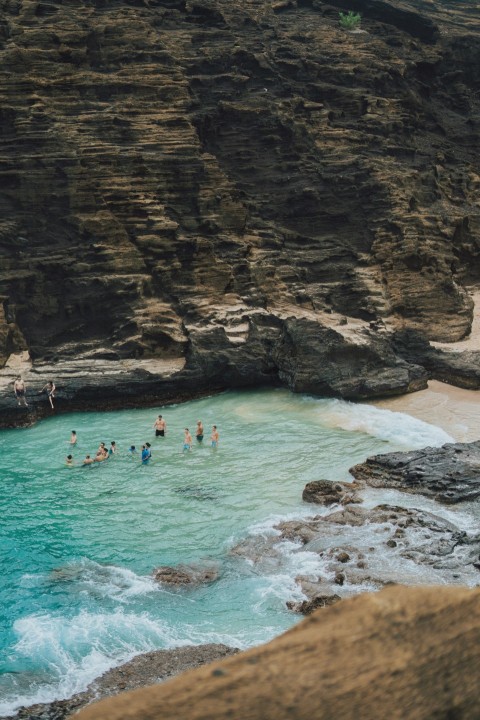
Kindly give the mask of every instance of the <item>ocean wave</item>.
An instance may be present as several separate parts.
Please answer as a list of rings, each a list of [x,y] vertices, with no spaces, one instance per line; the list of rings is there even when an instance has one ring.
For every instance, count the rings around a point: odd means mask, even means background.
[[[438,447],[446,443],[455,442],[453,438],[442,429],[406,414],[378,408],[363,404],[356,404],[341,400],[331,400],[317,411],[321,414],[323,423],[331,427],[338,428],[349,431],[364,433],[384,441],[392,443],[401,448],[412,449],[419,449],[427,446]]]

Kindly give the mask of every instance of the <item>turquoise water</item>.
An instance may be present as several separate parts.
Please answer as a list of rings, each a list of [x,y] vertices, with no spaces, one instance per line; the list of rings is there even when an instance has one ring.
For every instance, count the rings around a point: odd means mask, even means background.
[[[442,444],[451,438],[442,430],[402,414],[336,400],[321,400],[292,394],[282,389],[225,394],[176,406],[110,413],[78,413],[44,420],[33,428],[0,432],[0,473],[3,489],[0,547],[2,578],[0,593],[0,714],[7,714],[19,706],[72,695],[108,668],[146,650],[207,642],[223,642],[243,648],[268,640],[300,620],[285,608],[286,599],[301,596],[293,578],[302,571],[297,556],[261,572],[229,550],[246,536],[268,534],[278,519],[312,514],[318,510],[300,501],[304,484],[315,479],[347,480],[349,467],[373,453]],[[182,563],[218,568],[219,581],[201,588],[179,591],[156,584],[151,577],[154,567]],[[94,455],[101,440],[108,445],[115,439],[119,452],[105,463],[82,468],[81,462],[87,453]],[[193,433],[197,419],[203,420],[206,431],[205,443],[183,454],[183,429],[187,425]],[[153,460],[147,467],[127,455],[131,443],[139,449],[146,440],[152,442]],[[65,466],[71,429],[77,430],[78,446],[74,450],[75,467]],[[159,412],[168,421],[166,438],[155,438],[152,426]],[[208,440],[214,422],[220,430],[219,448],[213,451]]]

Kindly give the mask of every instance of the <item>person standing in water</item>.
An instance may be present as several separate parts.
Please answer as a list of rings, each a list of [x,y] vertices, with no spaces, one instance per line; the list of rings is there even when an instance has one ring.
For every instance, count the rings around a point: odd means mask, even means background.
[[[196,439],[199,444],[203,441],[204,433],[204,428],[202,423],[199,419],[197,422],[196,433]]]
[[[148,464],[149,461],[151,457],[151,452],[150,448],[145,445],[142,446],[141,460],[142,464]]]
[[[188,428],[185,428],[184,434],[184,438],[183,451],[190,451],[191,449],[192,441],[192,437],[190,433]]]
[[[14,394],[17,400],[17,404],[20,406],[21,405],[28,407],[28,404],[26,400],[26,385],[22,377],[18,376],[13,384],[14,388]]]
[[[164,437],[166,432],[166,423],[162,416],[163,415],[158,415],[158,417],[155,422],[153,426],[155,430],[155,436],[158,437]]]
[[[66,458],[66,462],[67,466],[73,466],[74,462],[73,457],[70,453]]]
[[[86,456],[83,462],[83,465],[89,465],[94,463],[94,461],[91,457],[90,455],[86,455]]]
[[[218,446],[219,438],[219,434],[216,425],[213,425],[212,428],[211,440],[211,444],[212,448],[217,448]]]
[[[70,445],[75,446],[77,442],[77,435],[75,430],[72,430],[71,432]]]
[[[49,380],[40,392],[44,392],[45,391],[47,392],[47,396],[50,403],[52,409],[54,409],[54,407],[53,400],[56,387],[53,381]]]
[[[117,449],[116,447],[116,443],[115,441],[111,441],[111,445],[108,452],[110,456],[111,455],[115,454]]]

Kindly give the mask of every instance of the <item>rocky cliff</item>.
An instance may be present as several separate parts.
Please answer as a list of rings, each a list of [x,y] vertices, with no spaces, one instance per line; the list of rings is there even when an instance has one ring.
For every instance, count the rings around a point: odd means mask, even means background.
[[[8,385],[18,370],[26,375],[29,388],[38,389],[51,374],[57,381],[60,408],[159,400],[230,386],[282,383],[296,390],[358,398],[399,393],[421,388],[437,366],[417,354],[418,342],[459,340],[469,334],[474,310],[471,292],[479,283],[480,255],[480,48],[479,11],[475,3],[443,0],[240,0],[86,0],[0,0],[0,343],[2,424],[20,421]],[[348,33],[339,26],[339,11],[362,9],[361,29]],[[477,355],[467,361],[473,387],[480,387]],[[441,379],[457,381],[447,358]]]
[[[391,587],[376,594],[364,595],[318,611],[292,630],[268,644],[206,667],[187,673],[164,684],[127,693],[81,710],[77,720],[186,720],[245,720],[312,720],[349,719],[376,720],[381,717],[402,720],[473,720],[478,718],[479,694],[477,678],[479,662],[480,619],[479,590],[440,587],[431,589]]]

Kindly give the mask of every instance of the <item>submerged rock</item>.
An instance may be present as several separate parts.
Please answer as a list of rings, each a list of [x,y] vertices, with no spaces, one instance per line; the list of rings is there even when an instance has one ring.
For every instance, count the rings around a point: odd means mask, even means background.
[[[155,569],[153,575],[155,581],[159,583],[175,587],[194,586],[211,583],[217,580],[219,576],[219,567],[213,565],[206,567],[191,565],[179,565],[175,567],[167,566],[162,566]]]

